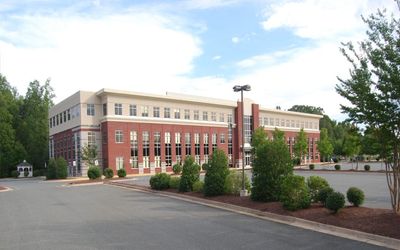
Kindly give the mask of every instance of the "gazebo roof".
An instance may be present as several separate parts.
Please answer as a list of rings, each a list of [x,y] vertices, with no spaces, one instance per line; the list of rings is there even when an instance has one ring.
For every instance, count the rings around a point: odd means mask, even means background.
[[[31,167],[32,165],[26,162],[26,160],[24,160],[24,161],[18,164],[17,167],[23,167],[27,166]]]

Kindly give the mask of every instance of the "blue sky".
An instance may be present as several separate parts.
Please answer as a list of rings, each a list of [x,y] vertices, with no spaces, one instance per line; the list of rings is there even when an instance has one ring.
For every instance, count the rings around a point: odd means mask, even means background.
[[[349,66],[339,51],[340,42],[357,41],[363,38],[366,28],[360,17],[384,8],[398,17],[399,12],[394,0],[227,0],[184,0],[176,1],[70,0],[62,1],[40,0],[2,0],[0,5],[0,71],[23,95],[31,80],[45,81],[49,77],[55,90],[57,102],[81,89],[95,91],[105,87],[126,90],[161,94],[167,91],[235,100],[239,97],[232,90],[232,86],[238,84],[250,84],[253,90],[245,95],[266,107],[272,108],[279,105],[285,110],[296,104],[320,106],[334,119],[341,120],[345,118],[340,112],[339,104],[346,102],[334,92],[337,76],[346,77]]]

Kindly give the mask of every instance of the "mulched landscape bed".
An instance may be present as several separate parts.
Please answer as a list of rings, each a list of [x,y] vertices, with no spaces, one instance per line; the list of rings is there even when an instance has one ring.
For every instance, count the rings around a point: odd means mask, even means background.
[[[189,192],[185,193],[179,193],[189,196],[221,202],[249,208],[253,209],[282,215],[291,216],[317,222],[365,232],[389,237],[393,238],[400,239],[400,215],[397,215],[388,209],[381,209],[362,207],[356,207],[348,206],[340,210],[338,214],[334,214],[329,210],[318,204],[313,204],[309,209],[305,209],[292,212],[285,210],[280,202],[257,202],[253,201],[248,197],[243,197],[231,195],[225,195],[213,197],[204,197],[202,193]],[[178,193],[178,190],[168,189],[167,192]]]
[[[8,188],[1,186],[0,187],[0,192],[2,190],[6,190]]]

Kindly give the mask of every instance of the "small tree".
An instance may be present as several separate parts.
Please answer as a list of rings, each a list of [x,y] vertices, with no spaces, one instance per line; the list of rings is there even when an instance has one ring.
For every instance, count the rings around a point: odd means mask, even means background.
[[[95,145],[85,145],[82,149],[82,153],[81,151],[82,156],[82,160],[84,160],[88,166],[89,165],[93,166],[95,165],[95,161],[97,157],[98,153],[97,150],[97,146]]]
[[[306,155],[308,151],[307,136],[303,128],[302,128],[298,134],[296,138],[296,140],[293,149],[295,155],[300,158],[301,162],[303,163],[304,156]]]
[[[228,164],[228,159],[223,150],[218,149],[213,152],[207,171],[205,175],[204,188],[204,192],[205,196],[211,196],[222,195],[224,192],[224,185],[226,177],[229,173]]]
[[[56,178],[59,179],[66,179],[68,176],[68,164],[66,160],[64,158],[60,157],[56,159]]]
[[[282,181],[285,177],[293,172],[293,165],[288,148],[284,140],[279,139],[275,139],[272,141],[267,141],[258,146],[256,150],[256,156],[253,163],[253,183],[251,195],[251,200],[264,201],[279,201],[280,187]]]
[[[179,187],[179,191],[181,192],[185,192],[192,191],[194,182],[198,180],[199,180],[200,168],[200,166],[196,164],[193,157],[189,156],[185,158],[184,164],[182,169],[182,173]]]
[[[302,176],[293,175],[289,175],[282,181],[281,190],[280,201],[283,203],[283,207],[287,209],[292,211],[309,207],[311,203],[311,199],[310,196],[309,191],[305,182],[305,178]]]
[[[54,158],[50,158],[52,159],[49,159],[49,162],[48,167],[46,173],[46,178],[47,180],[56,179],[56,160]]]
[[[357,157],[357,156],[361,149],[361,144],[360,139],[356,132],[355,131],[351,131],[345,136],[343,144],[343,152],[344,152],[346,156],[353,157]],[[358,160],[357,162],[356,168],[358,171]]]
[[[322,128],[320,132],[320,139],[317,143],[317,148],[321,155],[321,158],[326,161],[332,156],[333,151],[333,147],[332,143],[331,143],[328,135],[328,131],[326,128]]]

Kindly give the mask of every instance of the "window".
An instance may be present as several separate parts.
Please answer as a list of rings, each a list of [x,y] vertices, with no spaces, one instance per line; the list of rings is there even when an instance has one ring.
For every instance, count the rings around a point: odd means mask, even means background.
[[[66,112],[65,110],[63,113],[64,122],[68,121],[67,120],[67,117]]]
[[[224,113],[220,113],[219,120],[220,122],[224,122],[225,118],[224,115],[225,117]]]
[[[185,155],[187,156],[191,155],[191,137],[190,133],[185,133]]]
[[[130,112],[130,116],[137,116],[137,106],[134,104],[130,104],[129,107]]]
[[[263,122],[263,118],[261,117],[259,117],[259,126],[264,126]]]
[[[144,117],[148,117],[149,113],[148,108],[148,106],[141,106],[141,116]]]
[[[166,166],[170,166],[172,165],[171,154],[171,139],[170,132],[165,132],[165,156]]]
[[[252,121],[252,116],[246,115],[244,117],[244,131],[245,143],[251,143],[252,130],[253,126]]]
[[[159,132],[155,132],[154,135],[154,151],[155,159],[154,157],[155,167],[161,167],[161,133]]]
[[[207,111],[203,111],[203,119],[204,121],[208,121],[208,112]]]
[[[212,121],[216,121],[216,112],[211,112],[211,119]]]
[[[149,133],[148,131],[144,131],[142,134],[142,138],[143,152],[143,167],[148,169],[149,165],[150,143]]]
[[[290,120],[286,120],[286,127],[290,127]]]
[[[218,134],[214,133],[212,135],[212,145],[213,153],[217,148],[217,135]]]
[[[103,109],[103,116],[106,116],[107,114],[107,103],[103,103],[102,107]]]
[[[181,143],[181,135],[178,131],[176,134],[175,132],[175,145],[176,149],[175,147],[176,159],[177,163],[180,163],[181,161],[182,150]]]
[[[87,104],[87,116],[94,116],[95,114],[95,109],[94,104]]]
[[[291,127],[295,127],[295,121],[293,120],[291,120]]]
[[[116,130],[115,133],[115,142],[118,143],[123,143],[123,134],[122,130]]]
[[[68,122],[71,118],[70,109],[68,109],[67,112],[67,116]]]
[[[274,126],[274,118],[270,118],[270,126]]]
[[[170,118],[170,108],[164,108],[164,118]]]
[[[50,117],[49,122],[49,127],[52,128],[52,119]]]
[[[122,104],[120,103],[116,103],[114,104],[115,110],[115,115],[122,115]]]
[[[209,148],[209,136],[206,132],[203,136],[204,136],[204,146],[203,151],[204,149],[204,156],[206,164],[208,162]]]
[[[158,107],[153,107],[153,117],[159,118],[160,116],[160,108]]]
[[[184,119],[185,119],[189,120],[190,118],[190,110],[189,109],[185,109],[184,112]]]
[[[223,144],[225,143],[225,134],[220,134],[220,143]]]
[[[138,168],[138,146],[137,131],[130,131],[130,137],[131,155],[131,167],[134,168]]]
[[[62,113],[59,114],[60,124],[64,123],[63,122]]]
[[[268,126],[268,118],[266,117],[264,117],[264,126]]]
[[[116,157],[116,168],[117,170],[125,168],[124,167],[124,162],[123,157]]]
[[[180,109],[174,109],[174,118],[176,119],[180,119]]]
[[[194,120],[199,120],[199,110],[194,110]]]
[[[89,131],[88,134],[88,146],[95,146],[96,142],[95,136],[95,132],[91,131]]]
[[[281,127],[284,127],[285,125],[285,120],[283,119],[281,119]]]
[[[232,114],[228,114],[227,117],[227,122],[229,123],[233,123],[233,115]]]

